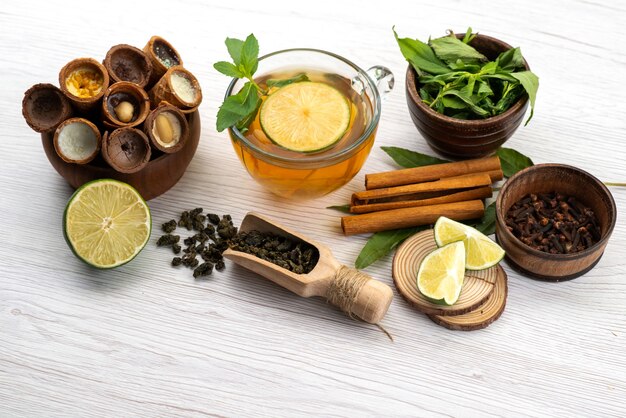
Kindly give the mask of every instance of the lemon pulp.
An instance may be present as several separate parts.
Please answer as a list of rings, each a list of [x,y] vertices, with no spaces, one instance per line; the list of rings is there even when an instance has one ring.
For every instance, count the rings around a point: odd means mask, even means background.
[[[278,145],[287,149],[298,152],[312,152],[324,149],[332,145],[341,139],[349,127],[351,117],[348,99],[343,94],[333,87],[327,84],[319,82],[299,82],[285,86],[270,94],[264,101],[260,109],[260,124],[267,137]]]
[[[151,230],[151,220],[150,211],[146,203],[138,192],[128,184],[114,180],[106,179],[91,181],[78,189],[70,199],[66,207],[64,218],[64,231],[66,239],[74,253],[85,262],[97,268],[110,268],[118,266],[131,260],[143,249],[149,238]]]

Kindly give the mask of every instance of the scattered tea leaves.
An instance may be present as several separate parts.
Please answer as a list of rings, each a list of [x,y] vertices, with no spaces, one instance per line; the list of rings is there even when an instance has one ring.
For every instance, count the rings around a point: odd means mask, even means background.
[[[519,171],[523,169],[535,165],[530,158],[513,149],[501,147],[496,152],[496,154],[500,159],[504,176],[508,178],[512,176]]]
[[[422,166],[449,162],[449,161],[417,152],[397,147],[392,147],[382,146],[381,149],[387,153],[396,163],[402,167],[409,168],[419,167]]]

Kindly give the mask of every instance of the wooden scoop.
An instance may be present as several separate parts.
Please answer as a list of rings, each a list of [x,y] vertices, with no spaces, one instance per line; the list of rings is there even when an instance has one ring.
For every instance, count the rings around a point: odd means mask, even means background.
[[[307,274],[297,274],[250,254],[229,249],[223,253],[224,257],[246,268],[303,297],[322,296],[351,316],[354,315],[369,323],[375,324],[380,322],[386,313],[393,298],[393,293],[390,287],[356,270],[340,264],[334,257],[329,248],[308,238],[254,213],[248,213],[242,222],[240,231],[245,232],[256,230],[263,232],[269,232],[286,237],[297,242],[305,242],[319,250],[319,260],[312,271]]]

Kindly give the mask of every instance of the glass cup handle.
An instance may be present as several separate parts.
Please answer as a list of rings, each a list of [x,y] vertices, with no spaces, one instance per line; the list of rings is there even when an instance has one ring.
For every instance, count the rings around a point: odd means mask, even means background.
[[[392,72],[389,68],[379,65],[370,67],[366,72],[372,78],[376,85],[379,93],[383,100],[387,94],[392,91],[395,83],[395,79]]]

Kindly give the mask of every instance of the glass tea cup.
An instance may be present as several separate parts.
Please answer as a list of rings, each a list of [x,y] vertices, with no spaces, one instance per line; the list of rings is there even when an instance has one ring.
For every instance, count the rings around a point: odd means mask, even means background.
[[[234,127],[229,130],[232,144],[240,160],[252,178],[272,192],[285,198],[302,200],[323,196],[346,184],[358,173],[368,156],[373,145],[380,117],[381,107],[381,97],[393,89],[394,77],[390,70],[382,66],[375,66],[365,71],[341,56],[325,51],[313,49],[290,49],[271,53],[260,58],[255,80],[262,87],[267,79],[284,79],[304,73],[312,81],[324,82],[343,93],[351,105],[350,123],[346,132],[338,141],[328,148],[315,152],[299,152],[284,148],[270,140],[264,133],[260,125],[258,112],[255,120],[243,131]],[[242,79],[234,79],[227,89],[226,97],[237,94],[246,82]]]

